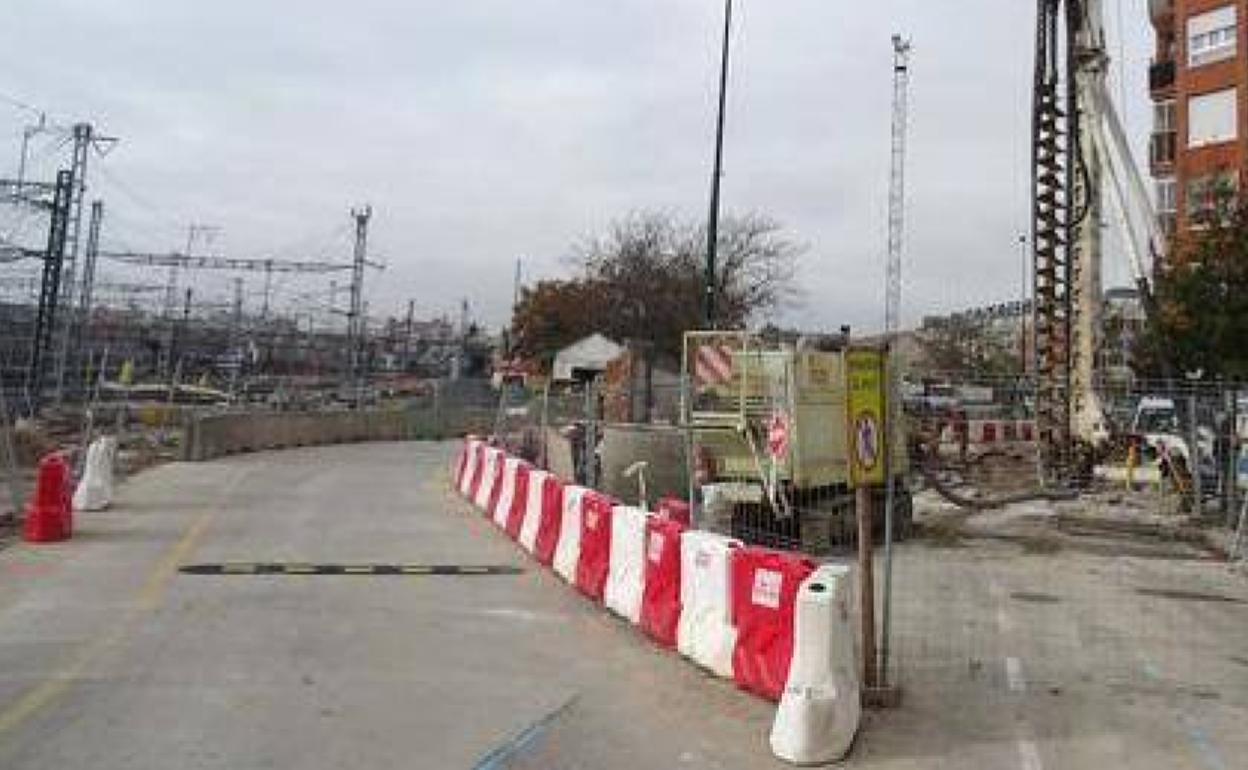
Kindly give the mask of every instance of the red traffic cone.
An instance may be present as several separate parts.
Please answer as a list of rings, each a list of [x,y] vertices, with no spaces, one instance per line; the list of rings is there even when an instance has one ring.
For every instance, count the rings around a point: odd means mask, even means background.
[[[72,524],[72,513],[67,492],[69,481],[69,468],[63,456],[58,453],[53,453],[43,457],[39,463],[34,495],[27,504],[23,536],[27,542],[54,542],[67,539],[70,535]]]

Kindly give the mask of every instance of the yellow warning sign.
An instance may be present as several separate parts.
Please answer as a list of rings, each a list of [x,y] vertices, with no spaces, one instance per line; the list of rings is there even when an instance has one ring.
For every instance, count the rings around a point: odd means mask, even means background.
[[[848,420],[851,479],[855,485],[884,483],[884,453],[887,449],[884,430],[884,359],[880,351],[854,350],[846,354],[848,394]]]

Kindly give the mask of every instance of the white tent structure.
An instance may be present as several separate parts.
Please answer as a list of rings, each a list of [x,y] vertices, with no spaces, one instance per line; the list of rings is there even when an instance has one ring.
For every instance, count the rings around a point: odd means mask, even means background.
[[[590,375],[604,372],[610,362],[626,351],[624,347],[600,334],[595,333],[576,342],[559,351],[555,357],[553,365],[553,380],[558,381],[572,381]]]

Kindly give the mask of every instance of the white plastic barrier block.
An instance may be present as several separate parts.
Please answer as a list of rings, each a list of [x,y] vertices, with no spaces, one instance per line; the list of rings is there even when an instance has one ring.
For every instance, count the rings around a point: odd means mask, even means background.
[[[114,485],[113,469],[117,445],[117,438],[109,436],[97,439],[89,445],[85,461],[84,474],[74,493],[72,503],[74,511],[94,511],[106,509],[111,503]]]
[[[781,699],[770,736],[771,751],[780,759],[797,764],[823,764],[842,759],[850,748],[859,725],[861,714],[853,598],[853,576],[849,566],[825,565],[814,572],[802,583],[796,600],[793,655],[786,687]]]
[[[501,450],[491,447],[486,449],[484,461],[482,465],[482,477],[480,482],[477,486],[476,492],[473,502],[476,507],[484,511],[487,507],[492,488],[497,476],[500,471],[504,455]]]
[[[518,541],[529,554],[535,553],[537,536],[539,531],[543,509],[543,492],[546,479],[552,475],[545,471],[537,469],[530,469],[528,481],[526,504]]]
[[[555,571],[567,582],[575,584],[577,568],[580,556],[580,544],[583,498],[590,490],[580,486],[571,485],[564,487],[560,533],[552,564]]]
[[[502,484],[496,506],[492,517],[495,524],[501,528],[505,528],[510,510],[515,496],[517,470],[523,461],[519,458],[507,456],[503,460],[502,471]]]
[[[460,478],[459,491],[462,496],[466,497],[470,495],[473,483],[477,475],[481,471],[479,459],[479,450],[483,442],[477,439],[467,440],[465,450],[467,454],[464,471]]]
[[[635,624],[639,623],[644,589],[645,547],[645,535],[647,512],[639,508],[627,506],[616,506],[613,510],[608,574],[604,591],[604,603],[607,608]]]
[[[742,546],[740,541],[716,533],[694,530],[681,535],[681,592],[682,609],[677,628],[677,648],[680,653],[719,676],[729,678],[733,675],[732,660],[737,632],[731,621],[731,595],[730,552]]]

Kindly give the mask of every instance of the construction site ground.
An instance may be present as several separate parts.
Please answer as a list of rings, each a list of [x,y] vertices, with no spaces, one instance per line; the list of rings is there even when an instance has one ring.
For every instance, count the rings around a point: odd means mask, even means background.
[[[487,756],[506,757],[488,767],[594,768],[772,768],[766,737],[774,707],[650,644],[626,623],[603,613],[528,559],[472,508],[445,490],[450,444],[397,443],[313,448],[239,456],[201,464],[170,463],[139,473],[122,486],[111,511],[81,515],[75,540],[49,547],[15,544],[0,553],[0,763],[4,768],[470,767]],[[1187,768],[1221,770],[1238,767],[1248,752],[1248,649],[1248,577],[1196,543],[1118,531],[1065,530],[1058,522],[1085,503],[1029,503],[968,515],[923,492],[915,509],[921,535],[895,548],[891,674],[903,689],[899,708],[867,712],[849,764],[875,768]],[[509,565],[524,570],[517,576],[431,578],[328,576],[184,575],[182,564],[253,562],[444,562]]]

